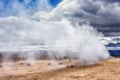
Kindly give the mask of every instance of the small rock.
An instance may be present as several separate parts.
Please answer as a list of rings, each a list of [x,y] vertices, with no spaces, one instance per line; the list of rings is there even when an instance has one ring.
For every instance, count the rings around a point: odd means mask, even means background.
[[[27,66],[31,66],[30,62],[29,64],[28,62]]]
[[[20,63],[20,65],[24,65],[24,63]]]
[[[51,65],[51,63],[48,63],[48,65]]]
[[[64,63],[59,63],[61,65]]]
[[[66,66],[66,68],[74,68],[76,66],[72,65],[68,65],[70,66]]]

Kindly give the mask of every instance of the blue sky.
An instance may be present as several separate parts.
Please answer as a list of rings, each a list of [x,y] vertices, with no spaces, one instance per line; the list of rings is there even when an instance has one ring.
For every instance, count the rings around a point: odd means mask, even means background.
[[[22,7],[23,8],[30,11],[30,13],[34,13],[35,10],[39,11],[37,9],[38,5],[37,1],[39,0],[27,0],[30,1],[26,3],[25,0],[0,0],[0,17],[10,16],[14,16],[18,14],[20,10],[21,5]],[[53,7],[57,7],[55,6],[62,0],[48,0],[49,4]],[[16,3],[16,2],[20,4],[20,6],[18,6],[14,7]]]
[[[35,6],[37,0],[29,0],[31,1],[27,4],[26,5],[24,0],[16,0],[17,1],[21,3],[22,4],[24,4],[24,6],[30,6],[28,7],[32,6]],[[6,8],[4,7],[11,5],[9,4],[15,0],[12,0],[0,0],[0,3],[3,3],[4,8]],[[61,0],[48,0],[51,5],[55,7]],[[2,9],[3,7],[0,6],[0,9]]]
[[[78,7],[69,5],[69,3],[71,4],[73,0],[67,0],[69,1],[60,7],[63,8],[67,7],[65,5],[69,6],[68,5],[72,8],[72,7],[76,9],[75,11],[73,10],[67,10],[73,15],[69,15],[76,18],[75,19],[77,18],[79,20],[86,20],[88,21],[100,31],[104,32],[107,35],[120,35],[120,0],[83,0],[82,2],[78,0],[75,0],[73,1],[77,1],[76,5],[81,5],[81,7]],[[25,14],[19,15],[19,13],[24,12],[24,11],[28,13],[27,15],[30,16],[37,12],[42,11],[46,11],[46,10],[49,6],[47,7],[46,5],[42,4],[38,4],[37,1],[44,1],[46,0],[0,0],[0,17],[17,16],[21,16]],[[51,5],[50,8],[52,5],[52,9],[48,9],[48,11],[50,11],[61,1],[63,0],[48,0],[50,5]],[[20,4],[18,6],[15,2],[16,1]],[[30,1],[26,3],[25,1]],[[40,5],[42,6],[37,6]],[[111,33],[112,32],[114,33]],[[111,34],[108,34],[109,33]]]
[[[47,0],[49,1],[51,5],[55,7],[61,0]],[[34,6],[34,5],[36,1],[37,0],[31,0],[31,2],[26,6]],[[24,3],[24,0],[18,0],[19,2]]]
[[[50,3],[54,6],[55,6],[62,0],[50,0]]]

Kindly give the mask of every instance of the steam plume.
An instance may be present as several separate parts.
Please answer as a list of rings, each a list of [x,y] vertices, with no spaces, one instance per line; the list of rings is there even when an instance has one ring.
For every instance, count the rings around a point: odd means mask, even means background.
[[[49,12],[47,11],[41,11],[37,12],[31,17],[26,16],[27,13],[28,15],[30,14],[24,11],[26,14],[20,14],[22,15],[18,17],[12,16],[1,18],[0,19],[0,38],[1,36],[0,43],[0,52],[4,52],[5,55],[7,51],[8,52],[10,52],[6,54],[13,55],[10,53],[21,53],[25,58],[26,54],[25,52],[31,52],[26,58],[29,60],[33,60],[38,55],[36,54],[42,50],[46,50],[47,51],[49,56],[52,58],[56,57],[57,58],[63,58],[67,56],[68,57],[72,59],[75,58],[79,59],[83,64],[93,64],[99,61],[100,60],[109,58],[109,56],[108,52],[105,47],[100,41],[98,38],[98,37],[102,36],[91,26],[90,26],[89,22],[83,21],[77,21],[76,17],[72,20],[70,13],[72,11],[76,11],[77,9],[80,5],[74,5],[80,0],[71,0],[69,4],[63,7],[60,5],[64,5],[68,0],[64,0],[57,7]],[[45,6],[49,6],[50,5],[45,3]],[[71,5],[75,6],[73,7],[69,6]],[[77,22],[72,22],[73,20]],[[50,6],[49,11],[51,8]],[[42,5],[42,0],[41,3]],[[67,16],[68,14],[68,17],[65,16]]]

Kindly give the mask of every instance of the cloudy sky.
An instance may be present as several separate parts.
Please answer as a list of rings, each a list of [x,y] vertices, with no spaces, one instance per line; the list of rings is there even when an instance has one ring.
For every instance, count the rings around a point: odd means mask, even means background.
[[[31,12],[31,14],[36,12],[37,11],[44,10],[48,10],[49,8],[48,7],[50,6],[48,6],[46,1],[48,1],[46,0],[45,1],[43,0],[0,0],[0,17],[13,16],[17,16],[18,14],[22,14],[20,13],[24,11],[22,10],[26,10],[27,13],[27,10],[30,14]],[[49,5],[50,3],[51,7],[55,7],[58,3],[59,2],[61,1],[59,0],[48,0],[49,1]]]
[[[108,35],[113,36],[111,35],[117,36],[115,35],[119,36],[120,34],[120,0],[62,0],[47,0],[49,1],[49,5],[48,6],[46,0],[0,0],[0,16],[1,18],[11,16],[18,16],[25,15],[30,16],[40,11],[44,11],[48,12],[51,11],[62,16],[68,17],[70,19],[80,21],[87,21],[97,29],[100,31],[104,32],[105,35]],[[59,16],[55,15],[53,15],[57,17]]]

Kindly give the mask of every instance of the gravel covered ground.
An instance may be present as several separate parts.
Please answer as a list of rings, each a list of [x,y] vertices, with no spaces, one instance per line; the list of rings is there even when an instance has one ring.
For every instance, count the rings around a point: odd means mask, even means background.
[[[63,60],[56,62],[57,61],[44,60],[40,60],[35,63],[36,64],[31,65],[23,61],[16,62],[9,64],[6,63],[6,65],[8,65],[11,67],[6,67],[0,66],[0,80],[120,80],[120,59],[118,58],[112,58],[112,59],[104,61],[102,61],[99,63],[94,65],[84,66],[80,66],[80,64],[78,64],[78,61],[76,61]]]

